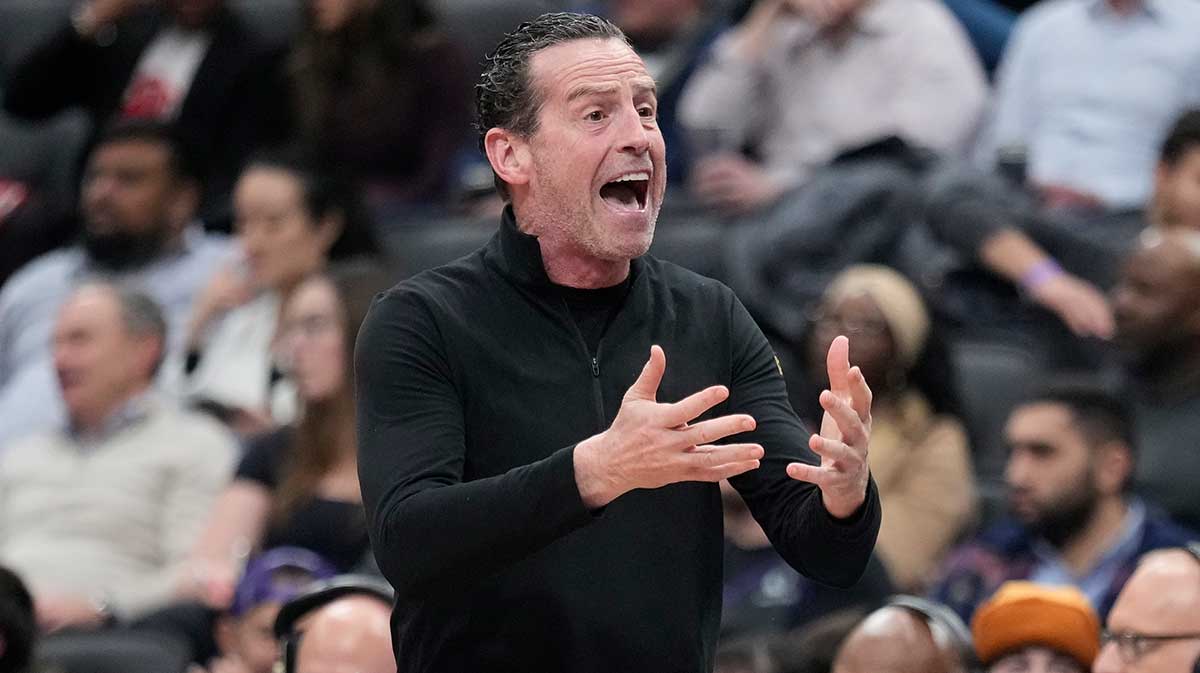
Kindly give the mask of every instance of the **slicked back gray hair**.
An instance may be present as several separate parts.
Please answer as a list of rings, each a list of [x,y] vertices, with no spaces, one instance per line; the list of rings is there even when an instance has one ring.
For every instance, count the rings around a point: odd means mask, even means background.
[[[542,96],[530,78],[530,60],[536,52],[558,44],[579,39],[617,39],[629,45],[626,35],[612,21],[593,15],[561,12],[544,14],[531,21],[522,23],[516,30],[505,35],[492,53],[487,56],[484,69],[475,88],[477,120],[476,125],[481,150],[488,130],[501,127],[521,137],[528,137],[537,131],[539,111],[543,103]],[[506,184],[496,175],[495,182],[498,191],[507,199],[509,195]]]

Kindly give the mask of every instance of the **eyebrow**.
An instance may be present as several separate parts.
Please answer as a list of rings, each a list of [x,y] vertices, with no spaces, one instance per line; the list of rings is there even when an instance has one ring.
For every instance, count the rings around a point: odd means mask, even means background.
[[[616,84],[608,84],[606,85],[582,85],[575,88],[570,91],[567,98],[568,103],[574,101],[580,98],[597,95],[610,95],[618,92],[620,87]],[[648,93],[657,96],[657,86],[653,81],[649,80],[633,82],[632,86],[635,95]]]

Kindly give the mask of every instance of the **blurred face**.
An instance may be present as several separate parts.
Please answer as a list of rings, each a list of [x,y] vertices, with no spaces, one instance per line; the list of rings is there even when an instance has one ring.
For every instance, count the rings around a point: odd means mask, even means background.
[[[1076,425],[1073,413],[1064,405],[1056,403],[1034,403],[1017,408],[1010,417],[1005,432],[1010,451],[1005,474],[1011,512],[1019,519],[1054,544],[1060,545],[1080,530],[1090,518],[1098,500],[1092,465],[1092,452]]]
[[[149,384],[152,364],[157,354],[158,345],[151,339],[130,334],[123,323],[118,300],[109,290],[87,286],[78,292],[63,306],[53,337],[53,357],[63,399],[69,415],[75,422],[86,425],[97,424],[122,403]]]
[[[179,25],[187,28],[196,29],[205,27],[215,16],[224,4],[223,0],[165,0],[165,3]]]
[[[1123,348],[1136,356],[1150,356],[1200,335],[1200,270],[1185,246],[1175,239],[1169,238],[1137,249],[1124,266],[1120,280],[1113,290],[1113,303],[1116,326],[1116,341]]]
[[[84,244],[94,259],[113,267],[123,267],[158,254],[180,225],[195,213],[180,182],[171,172],[169,149],[153,142],[138,140],[123,140],[100,145],[89,158],[81,186],[81,211],[84,227]]]
[[[283,328],[284,345],[291,364],[291,373],[301,397],[311,401],[327,399],[341,391],[346,382],[346,348],[341,310],[333,285],[323,278],[314,278],[302,283],[293,294],[285,308]]]
[[[1073,658],[1045,647],[1033,646],[1005,655],[988,667],[987,673],[1088,673]]]
[[[1156,173],[1153,209],[1158,225],[1168,229],[1181,229],[1200,230],[1200,146],[1188,150],[1174,165],[1160,164]]]
[[[664,140],[656,122],[655,84],[638,56],[620,40],[588,40],[569,41],[540,51],[531,59],[531,79],[544,98],[539,128],[519,151],[532,159],[532,174],[520,197],[514,189],[514,204],[520,217],[535,223],[544,245],[601,260],[628,260],[641,255],[649,248],[666,184]]]
[[[358,14],[374,7],[378,0],[309,0],[309,8],[312,13],[314,26],[318,31],[326,33],[336,32],[344,27]]]
[[[826,376],[826,356],[833,339],[839,335],[846,335],[850,342],[850,360],[861,369],[869,385],[874,389],[883,390],[889,371],[897,367],[895,343],[886,319],[874,299],[866,295],[858,295],[823,304],[813,322],[808,355],[810,371]]]
[[[1183,638],[1157,641],[1136,639],[1138,635],[1200,635],[1200,570],[1196,566],[1196,560],[1185,551],[1175,550],[1166,552],[1155,552],[1148,556],[1123,588],[1108,616],[1107,629],[1110,633],[1136,637],[1117,640],[1104,644],[1093,666],[1094,673],[1191,673],[1200,653],[1200,637]]]
[[[272,673],[274,665],[280,654],[279,646],[273,632],[273,625],[280,608],[278,604],[266,603],[251,610],[239,619],[230,619],[227,635],[221,644],[223,655],[240,661],[245,667],[244,673]]]
[[[235,231],[254,285],[263,289],[285,290],[293,287],[308,275],[323,267],[337,234],[338,224],[328,220],[318,221],[313,219],[305,204],[303,187],[299,179],[288,171],[264,167],[252,167],[245,172],[237,184],[234,197]]]

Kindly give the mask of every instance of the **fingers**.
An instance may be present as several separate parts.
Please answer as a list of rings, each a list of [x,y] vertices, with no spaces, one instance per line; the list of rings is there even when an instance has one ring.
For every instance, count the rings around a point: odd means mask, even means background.
[[[821,486],[828,484],[831,476],[831,471],[821,467],[797,462],[788,464],[786,468],[786,472],[791,478]]]
[[[824,459],[822,463],[825,467],[825,460],[830,461],[832,469],[836,470],[837,466],[845,466],[860,460],[855,450],[843,442],[818,435],[811,435],[809,443],[810,449]]]
[[[850,394],[849,381],[849,340],[844,336],[837,336],[831,344],[828,352],[826,365],[831,391],[841,397],[846,397]]]
[[[700,445],[685,454],[686,464],[692,480],[718,481],[758,467],[765,451],[760,444],[745,444],[711,445]]]
[[[660,346],[652,345],[650,352],[650,356],[640,375],[627,392],[625,396],[626,400],[634,399],[654,401],[665,370],[666,363],[665,354]]]
[[[697,423],[679,431],[680,435],[680,441],[687,446],[696,446],[705,445],[733,435],[753,430],[756,426],[755,420],[750,416],[743,414],[737,414],[711,419]]]
[[[724,386],[713,386],[691,395],[677,402],[667,405],[665,411],[668,428],[682,425],[691,421],[728,398],[729,390]]]
[[[846,444],[857,445],[866,439],[866,430],[862,419],[857,411],[852,407],[848,401],[827,390],[821,393],[819,400],[822,407],[834,420],[840,432],[840,437],[825,437],[831,439],[839,439]]]
[[[860,421],[864,424],[870,422],[873,397],[874,396],[859,367],[855,366],[851,368],[849,375],[850,395],[850,405],[856,413]]]

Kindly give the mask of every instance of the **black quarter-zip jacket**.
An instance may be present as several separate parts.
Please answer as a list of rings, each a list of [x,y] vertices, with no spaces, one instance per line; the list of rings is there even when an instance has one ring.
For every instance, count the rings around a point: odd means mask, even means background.
[[[732,480],[777,549],[800,573],[842,587],[858,581],[875,543],[881,509],[873,481],[863,507],[848,520],[835,520],[824,508],[818,488],[785,475],[788,461],[820,462],[807,447],[809,433],[789,405],[781,372],[769,344],[730,289],[719,283],[648,255],[632,261],[629,291],[611,318],[593,357],[560,291],[546,276],[537,239],[519,232],[509,210],[497,235],[479,252],[406,280],[377,298],[361,330],[356,351],[360,478],[376,559],[399,596],[392,620],[400,670],[410,673],[579,672],[711,672],[721,606],[722,507],[716,484],[691,482],[629,492],[595,513],[583,504],[574,478],[574,444],[608,428],[655,343],[663,347],[668,362],[657,400],[671,403],[712,384],[729,385],[731,396],[705,417],[746,412],[757,419],[757,429],[729,440],[761,443],[767,451],[760,468]]]

